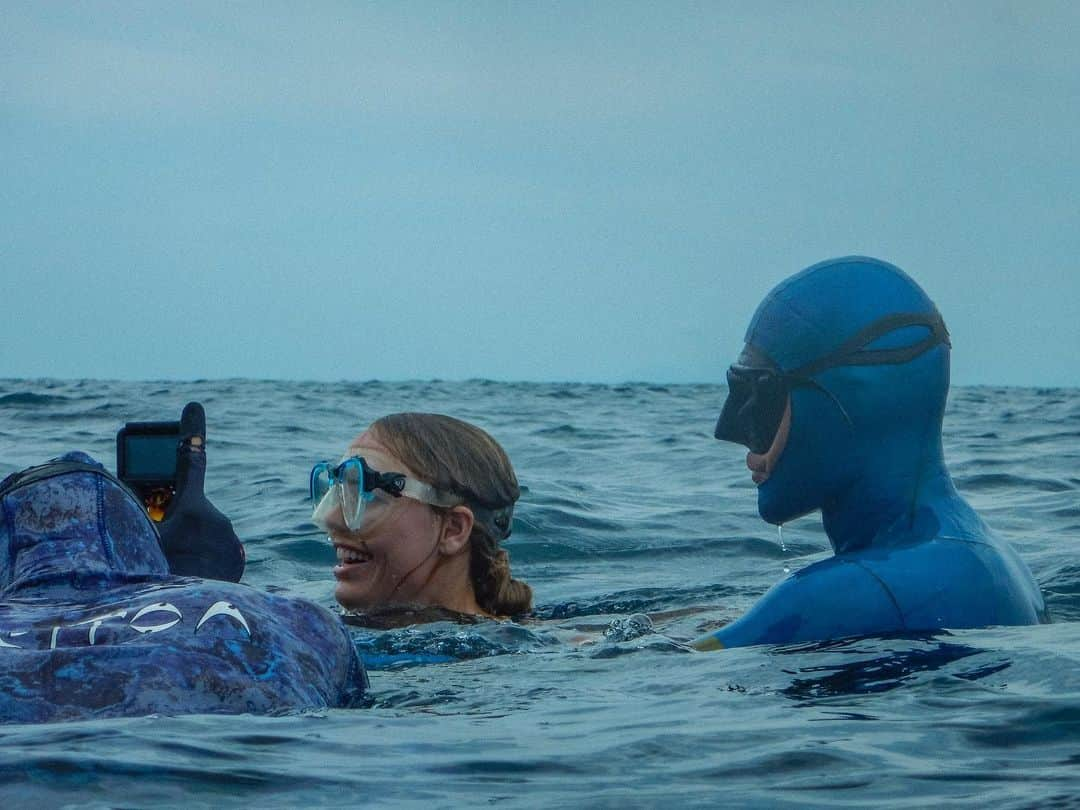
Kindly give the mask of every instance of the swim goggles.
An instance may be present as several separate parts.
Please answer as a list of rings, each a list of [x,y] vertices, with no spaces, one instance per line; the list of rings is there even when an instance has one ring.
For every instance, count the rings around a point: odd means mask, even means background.
[[[363,524],[367,507],[380,492],[391,498],[407,497],[434,506],[449,507],[464,504],[464,499],[457,495],[441,491],[430,485],[397,472],[384,473],[372,469],[363,457],[353,456],[344,459],[336,465],[323,461],[314,465],[310,474],[310,496],[315,505],[311,520],[324,531],[330,531],[334,524],[331,518],[339,507],[346,527],[353,531],[359,530]]]
[[[813,378],[826,369],[843,366],[893,365],[907,363],[939,344],[950,345],[948,332],[940,313],[905,313],[890,315],[872,323],[829,353],[794,370],[784,371],[762,352],[748,344],[738,359],[727,371],[728,393],[715,429],[715,438],[743,445],[755,453],[766,453],[772,444],[787,406],[791,391],[798,387],[812,387],[824,393],[833,401],[850,424],[850,418],[837,398]],[[909,346],[887,349],[869,349],[865,347],[895,330],[921,325],[930,331],[925,338]]]

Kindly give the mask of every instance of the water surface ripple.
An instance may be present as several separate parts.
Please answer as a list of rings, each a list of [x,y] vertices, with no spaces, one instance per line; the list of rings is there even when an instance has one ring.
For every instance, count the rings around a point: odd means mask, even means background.
[[[375,417],[396,410],[427,410],[455,414],[489,429],[510,451],[524,489],[509,546],[515,568],[538,592],[536,617],[519,624],[434,624],[381,631],[353,628],[357,644],[372,664],[372,707],[284,717],[156,717],[37,726],[0,726],[0,799],[7,807],[340,807],[372,802],[423,808],[483,803],[525,807],[782,806],[796,807],[1080,806],[1080,566],[1073,556],[1080,533],[1080,396],[1067,389],[961,388],[952,393],[946,417],[946,453],[959,487],[992,526],[1019,548],[1043,588],[1056,623],[1034,628],[1003,628],[699,654],[686,650],[688,639],[742,613],[784,572],[825,556],[828,545],[815,516],[785,526],[783,549],[773,528],[759,521],[742,451],[710,438],[724,388],[705,385],[564,385],[490,382],[298,383],[241,380],[176,382],[0,380],[0,476],[76,448],[114,465],[114,435],[124,421],[174,418],[188,399],[202,400],[209,420],[208,491],[248,545],[248,584],[301,595],[333,608],[330,547],[307,521],[306,480],[312,461],[337,457],[350,438]]]

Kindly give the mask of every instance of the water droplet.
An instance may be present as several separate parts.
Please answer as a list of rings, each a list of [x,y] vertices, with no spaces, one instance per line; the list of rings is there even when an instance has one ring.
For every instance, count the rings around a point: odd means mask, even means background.
[[[787,554],[788,550],[784,540],[782,524],[777,524],[778,533],[778,537],[782,554]],[[790,573],[790,568],[785,562],[782,567],[783,572],[786,574]]]

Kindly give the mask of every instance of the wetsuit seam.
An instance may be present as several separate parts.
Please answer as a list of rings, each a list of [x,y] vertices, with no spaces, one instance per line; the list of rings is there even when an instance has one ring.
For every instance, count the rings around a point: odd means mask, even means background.
[[[111,535],[108,530],[105,518],[105,503],[104,486],[101,477],[94,476],[98,526],[98,535],[101,539],[103,551],[110,570],[114,567],[116,562],[112,539]]]
[[[14,523],[9,504],[6,498],[0,501],[0,507],[2,507],[4,523],[8,540],[7,547],[7,557],[5,570],[12,573],[15,569],[15,544]],[[6,588],[6,584],[0,582],[0,587]]]
[[[945,540],[963,543],[976,546],[986,546],[993,547],[993,543],[986,539],[974,537],[968,537],[948,535],[938,535],[933,539],[938,540]]]
[[[907,627],[904,615],[899,603],[885,581],[872,570],[859,561],[848,561],[852,564],[856,565],[874,579],[886,594],[895,609],[902,629],[906,631]]]
[[[345,680],[339,688],[337,705],[353,708],[360,702],[370,686],[364,665],[358,651],[354,647],[351,635],[343,623],[339,623],[339,627],[344,638],[348,661],[346,676]]]

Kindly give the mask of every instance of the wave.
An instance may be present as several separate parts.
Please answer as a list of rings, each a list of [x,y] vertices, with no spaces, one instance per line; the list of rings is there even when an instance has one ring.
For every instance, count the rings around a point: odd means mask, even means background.
[[[0,396],[0,407],[9,406],[42,406],[70,402],[70,398],[61,395],[43,394],[27,391],[16,392]]]
[[[1003,473],[992,473],[967,476],[958,476],[956,480],[959,490],[983,491],[1001,489],[1007,489],[1011,490],[1022,489],[1035,490],[1045,492],[1065,492],[1075,488],[1066,482],[1058,479],[1028,477]]]

